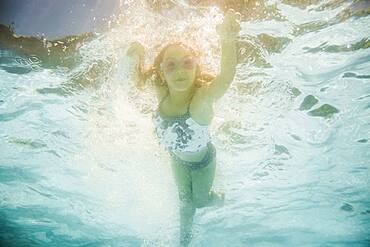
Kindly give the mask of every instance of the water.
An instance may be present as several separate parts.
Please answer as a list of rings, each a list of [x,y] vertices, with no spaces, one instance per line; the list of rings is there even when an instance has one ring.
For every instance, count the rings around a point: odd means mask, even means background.
[[[270,1],[254,7],[253,11],[246,9],[239,44],[239,63],[235,80],[227,93],[215,106],[215,117],[210,128],[218,154],[217,172],[214,186],[226,192],[226,202],[223,208],[206,208],[198,210],[194,220],[194,238],[190,246],[370,246],[369,146],[370,130],[370,53],[369,49],[370,25],[369,11],[358,11],[360,4],[366,5],[366,1],[330,1],[321,3],[314,1]],[[24,55],[14,50],[1,49],[0,67],[0,239],[3,246],[176,246],[179,224],[177,192],[170,169],[167,153],[159,146],[153,131],[151,115],[157,104],[150,89],[140,93],[128,80],[129,65],[123,54],[129,41],[138,40],[148,46],[147,65],[159,49],[156,45],[175,39],[186,40],[202,52],[202,62],[207,70],[215,72],[219,67],[220,49],[214,28],[222,19],[222,13],[218,8],[192,7],[182,1],[172,10],[154,10],[139,3],[131,3],[119,25],[83,43],[74,56],[76,63],[66,66],[51,65],[33,55]]]

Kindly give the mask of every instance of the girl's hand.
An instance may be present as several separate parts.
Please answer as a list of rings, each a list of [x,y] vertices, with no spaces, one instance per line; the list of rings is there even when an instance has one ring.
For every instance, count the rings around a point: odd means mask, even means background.
[[[129,57],[139,56],[139,58],[143,58],[145,53],[145,47],[140,43],[136,41],[130,44],[128,49],[126,53]]]
[[[221,40],[226,41],[235,41],[237,38],[238,34],[240,30],[240,26],[239,22],[241,17],[241,15],[239,12],[235,12],[233,9],[229,9],[226,13],[224,18],[223,23],[216,26],[216,30],[219,35]]]

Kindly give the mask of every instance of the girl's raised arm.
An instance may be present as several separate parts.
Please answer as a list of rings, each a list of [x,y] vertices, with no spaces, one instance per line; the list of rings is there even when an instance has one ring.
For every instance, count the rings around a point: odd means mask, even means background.
[[[236,71],[237,59],[237,49],[236,47],[237,37],[240,30],[240,25],[238,21],[240,18],[240,14],[231,9],[226,13],[223,23],[217,26],[216,30],[220,37],[221,43],[222,52],[221,59],[221,69],[219,74],[215,78],[207,90],[207,92],[212,98],[217,99],[223,96],[229,87],[234,77]]]
[[[134,70],[132,75],[137,87],[139,90],[143,90],[145,85],[146,77],[145,79],[144,62],[145,49],[143,45],[138,42],[134,42],[132,43],[131,43],[126,53],[129,57],[135,61]]]
[[[138,42],[134,42],[132,43],[131,43],[126,53],[128,56],[135,60],[135,64],[133,73],[132,75],[137,87],[139,90],[143,90],[145,88],[148,75],[146,74],[150,74],[151,70],[145,71],[144,66],[144,61],[145,49],[143,45]],[[166,86],[162,85],[161,85],[159,81],[154,81],[151,86],[153,86],[159,103],[167,93],[168,90]]]

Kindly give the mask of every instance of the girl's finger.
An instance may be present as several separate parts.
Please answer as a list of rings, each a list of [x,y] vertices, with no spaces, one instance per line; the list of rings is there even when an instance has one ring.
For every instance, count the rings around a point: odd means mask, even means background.
[[[236,20],[240,21],[241,19],[241,13],[237,12],[236,11],[235,17],[236,15]]]
[[[227,10],[226,15],[229,14],[233,15],[234,13],[235,15],[235,10],[233,9],[228,9],[228,12]]]
[[[235,11],[233,9],[229,9],[226,13],[224,17],[225,21],[227,18],[227,20],[231,19],[235,19]]]

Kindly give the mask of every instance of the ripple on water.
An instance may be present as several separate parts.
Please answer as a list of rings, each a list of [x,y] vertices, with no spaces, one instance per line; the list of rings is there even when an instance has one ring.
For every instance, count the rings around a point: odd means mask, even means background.
[[[8,137],[8,141],[9,143],[25,147],[28,147],[32,149],[38,149],[43,148],[48,146],[43,142],[40,140],[36,140],[28,139],[13,137]]]
[[[333,106],[329,104],[324,104],[319,107],[319,108],[312,110],[308,112],[308,115],[316,117],[322,117],[327,118],[332,117],[335,113],[339,113],[339,110]]]

